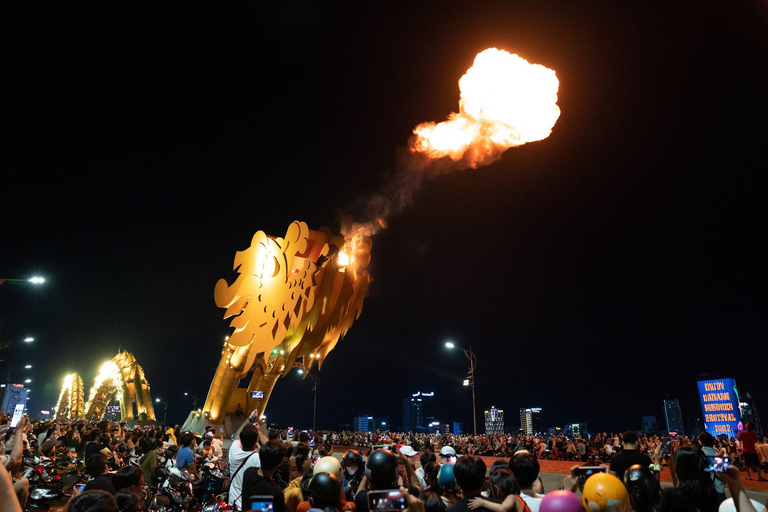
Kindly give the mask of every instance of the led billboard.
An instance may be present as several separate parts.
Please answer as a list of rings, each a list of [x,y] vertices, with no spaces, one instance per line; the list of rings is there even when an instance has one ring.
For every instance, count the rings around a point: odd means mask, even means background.
[[[738,393],[734,379],[713,379],[715,380],[698,381],[698,389],[706,431],[714,436],[726,435],[731,436],[737,436],[743,428],[741,422]]]

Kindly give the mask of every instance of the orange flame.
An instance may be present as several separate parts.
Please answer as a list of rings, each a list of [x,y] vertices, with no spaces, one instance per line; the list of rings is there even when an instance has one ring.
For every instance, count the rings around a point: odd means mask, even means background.
[[[413,130],[415,137],[411,143],[411,151],[424,154],[433,159],[449,156],[454,162],[464,161],[468,166],[474,168],[494,162],[507,148],[547,138],[560,114],[560,110],[556,103],[559,82],[554,71],[538,64],[532,64],[518,56],[492,47],[478,54],[472,66],[459,81],[461,96],[459,104],[460,112],[451,114],[446,121],[439,123],[429,122],[420,124]]]

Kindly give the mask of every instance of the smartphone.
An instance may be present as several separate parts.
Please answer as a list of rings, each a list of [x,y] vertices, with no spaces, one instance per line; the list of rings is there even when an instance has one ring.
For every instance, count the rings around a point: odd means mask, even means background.
[[[407,507],[405,497],[402,491],[395,489],[389,490],[373,490],[368,492],[369,508],[371,512],[382,511],[396,511],[405,510]]]
[[[250,497],[250,510],[256,511],[269,512],[273,512],[273,496],[267,495],[255,495]]]
[[[670,438],[667,438],[662,441],[661,454],[663,458],[667,458],[669,455]]]
[[[573,475],[577,478],[580,491],[584,489],[583,488],[584,484],[589,477],[597,473],[601,473],[607,472],[607,466],[581,466],[573,469]]]
[[[704,469],[704,471],[709,472],[722,472],[726,471],[729,466],[729,457],[706,456],[706,463],[707,465]]]
[[[85,489],[86,484],[84,483],[80,483],[78,484],[77,484],[73,487],[76,489],[81,493],[83,493]]]

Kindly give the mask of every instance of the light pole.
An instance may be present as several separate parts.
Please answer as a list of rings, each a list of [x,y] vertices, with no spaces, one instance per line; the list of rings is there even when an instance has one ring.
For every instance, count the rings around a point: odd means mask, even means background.
[[[447,348],[452,349],[457,348],[463,352],[470,362],[469,377],[462,382],[464,386],[471,385],[472,393],[473,426],[474,436],[477,436],[476,408],[475,391],[475,372],[477,364],[476,358],[471,345],[466,349],[457,346],[452,342],[449,341],[444,344]]]
[[[162,401],[164,405],[164,417],[163,424],[164,426],[168,423],[166,422],[167,416],[167,411],[168,403],[166,400],[162,400]],[[155,401],[156,403],[160,403],[161,401],[161,399],[160,398],[156,398]]]
[[[196,394],[195,396],[194,394],[190,395],[188,392],[184,392],[184,396],[190,396],[192,397],[193,403],[192,401],[193,410],[195,410],[197,402]]]
[[[313,436],[316,429],[316,420],[317,398],[317,391],[319,380],[319,376],[315,373],[310,373],[309,375],[313,382],[313,388],[312,388],[314,395],[313,418],[313,429],[312,427]]]

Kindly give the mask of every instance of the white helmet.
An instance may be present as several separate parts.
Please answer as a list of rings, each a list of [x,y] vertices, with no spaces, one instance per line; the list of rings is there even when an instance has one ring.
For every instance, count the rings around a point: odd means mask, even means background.
[[[342,469],[339,460],[332,456],[327,456],[319,459],[315,464],[313,470],[313,475],[323,472],[333,475],[341,482],[343,482]]]

